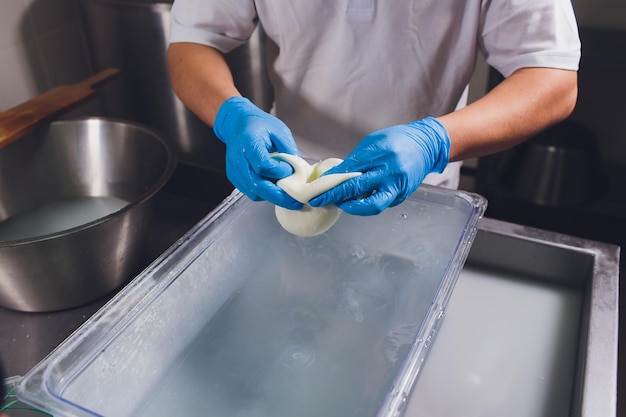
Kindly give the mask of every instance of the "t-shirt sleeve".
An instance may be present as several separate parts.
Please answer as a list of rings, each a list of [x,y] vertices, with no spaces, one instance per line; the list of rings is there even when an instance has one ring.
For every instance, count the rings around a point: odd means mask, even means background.
[[[543,67],[573,70],[578,70],[581,47],[576,20],[570,0],[512,0],[502,1],[487,1],[483,13],[481,45],[488,63],[507,77],[520,68],[529,67]]]
[[[213,47],[225,53],[247,42],[257,26],[258,20],[253,0],[175,0],[171,9],[170,30],[169,43],[186,42],[197,43]]]

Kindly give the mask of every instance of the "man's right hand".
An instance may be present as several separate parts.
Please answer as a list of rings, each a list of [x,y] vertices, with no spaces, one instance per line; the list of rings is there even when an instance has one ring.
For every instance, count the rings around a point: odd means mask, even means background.
[[[302,208],[302,204],[291,197],[275,184],[276,181],[292,174],[294,169],[288,163],[272,158],[269,154],[277,152],[299,155],[298,150],[290,130],[282,121],[258,108],[249,100],[242,97],[234,96],[225,101],[220,107],[216,116],[213,129],[217,137],[226,144],[226,169],[227,177],[235,187],[254,201],[266,200],[276,205],[295,210]]]

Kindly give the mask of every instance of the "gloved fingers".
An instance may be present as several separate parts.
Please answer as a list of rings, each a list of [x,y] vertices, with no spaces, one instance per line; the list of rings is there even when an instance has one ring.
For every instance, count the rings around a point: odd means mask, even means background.
[[[353,200],[365,195],[371,194],[380,185],[379,174],[377,171],[368,171],[359,176],[346,181],[310,200],[309,204],[314,207],[319,207],[333,204],[338,205],[349,200]],[[334,169],[332,169],[326,172],[330,172]]]
[[[271,181],[260,176],[248,169],[244,168],[239,164],[229,164],[227,167],[227,176],[230,182],[240,191],[254,201],[259,201],[266,200],[274,204],[288,209],[297,210],[302,208],[303,204],[294,199]]]
[[[254,201],[261,201],[262,199],[255,191],[255,187],[251,186],[251,182],[254,183],[254,180],[250,181],[250,176],[241,173],[238,165],[230,163],[227,159],[226,166],[226,174],[227,178],[235,187],[249,198]]]
[[[373,215],[381,213],[384,209],[398,205],[406,199],[410,193],[411,188],[402,185],[407,180],[400,180],[398,175],[392,175],[379,168],[366,172],[360,176],[345,182],[313,199],[309,202],[313,207],[334,204],[349,214],[360,215]],[[395,176],[395,181],[388,180]],[[330,169],[327,173],[333,173]]]
[[[392,205],[397,197],[392,190],[378,190],[365,197],[346,201],[337,205],[339,208],[347,213],[354,215],[367,216],[380,214],[384,210]]]
[[[339,173],[360,172],[364,173],[369,172],[373,172],[380,168],[371,158],[367,159],[366,157],[366,162],[362,162],[353,155],[349,155],[347,158],[337,165],[333,167],[322,173],[322,176]],[[375,158],[375,155],[367,155],[367,158],[371,156]]]
[[[302,210],[303,204],[299,202],[289,195],[283,190],[272,182],[267,180],[261,180],[261,182],[255,184],[255,193],[264,200],[281,207],[292,210]]]
[[[291,210],[299,210],[305,205],[300,202],[296,200],[271,181],[265,181],[263,186],[259,193],[263,198],[271,203],[284,208]]]
[[[273,204],[292,210],[300,210],[303,206],[303,204],[294,199],[270,181],[266,180],[262,180],[251,184],[242,184],[235,187],[253,201],[267,201]]]
[[[240,157],[234,159],[237,165],[248,165],[255,174],[261,177],[273,180],[285,178],[293,173],[293,167],[286,162],[271,157],[272,146],[267,146],[263,140],[248,141],[248,146],[242,148]],[[240,159],[246,159],[242,162]]]
[[[271,142],[271,146],[269,149],[270,152],[275,152],[291,154],[299,156],[300,154],[294,139],[290,130],[285,124],[278,119],[276,119],[279,124],[278,128],[271,130],[269,137]]]
[[[257,154],[258,158],[251,158],[250,163],[251,169],[260,177],[272,180],[279,180],[293,174],[293,167],[285,161],[279,161],[273,158],[269,157],[269,153],[264,154]]]

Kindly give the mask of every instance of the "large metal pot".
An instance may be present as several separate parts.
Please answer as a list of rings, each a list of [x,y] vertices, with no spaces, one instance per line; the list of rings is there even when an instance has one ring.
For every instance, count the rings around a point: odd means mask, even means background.
[[[224,145],[215,137],[212,129],[194,115],[176,96],[171,86],[166,57],[173,0],[84,0],[80,2],[86,38],[94,67],[98,70],[113,67],[121,69],[121,74],[116,81],[102,88],[100,93],[106,115],[145,124],[161,131],[180,161],[224,170]],[[226,54],[226,60],[233,74],[235,84],[241,93],[260,107],[269,111],[273,101],[273,93],[266,67],[266,35],[260,26],[251,36],[249,42]]]
[[[173,174],[176,159],[164,141],[156,132],[142,125],[112,119],[87,118],[78,120],[58,121],[19,139],[0,150],[0,304],[9,308],[28,312],[61,310],[84,304],[105,295],[128,281],[137,271],[148,231],[152,198]],[[45,223],[41,234],[17,226],[18,231],[2,229],[20,218],[55,204],[66,204],[65,221],[81,223],[75,216],[87,216],[86,222],[66,228]],[[48,210],[46,220],[51,219],[52,212]]]

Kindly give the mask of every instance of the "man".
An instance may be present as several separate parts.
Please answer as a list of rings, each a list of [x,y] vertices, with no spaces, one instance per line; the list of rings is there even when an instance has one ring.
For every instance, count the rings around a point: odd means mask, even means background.
[[[274,184],[292,172],[290,165],[272,158],[271,152],[301,153],[308,159],[345,158],[344,162],[327,172],[362,172],[362,174],[309,201],[312,206],[335,204],[350,214],[371,215],[402,202],[423,182],[456,188],[460,160],[505,150],[570,115],[577,99],[577,72],[581,47],[570,0],[482,0],[176,0],[172,9],[172,27],[168,57],[174,90],[184,103],[213,129],[226,146],[227,176],[238,189],[254,200],[266,200],[293,210],[303,207]],[[246,42],[260,21],[269,39],[268,62],[271,81],[275,91],[274,116],[264,112],[240,96],[222,54]],[[482,98],[464,107],[464,95],[479,51],[483,53],[488,63],[503,74],[506,79]]]

